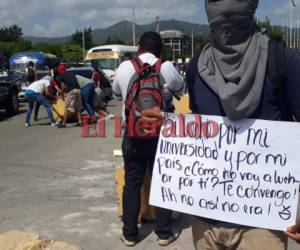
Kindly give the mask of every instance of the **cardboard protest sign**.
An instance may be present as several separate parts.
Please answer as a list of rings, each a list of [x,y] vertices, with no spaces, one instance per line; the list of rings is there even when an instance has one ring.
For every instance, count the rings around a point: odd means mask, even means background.
[[[300,127],[299,123],[277,122],[258,120],[246,120],[234,122],[222,117],[193,115],[178,116],[174,114],[166,114],[166,121],[161,130],[153,173],[150,200],[149,204],[194,215],[232,223],[255,227],[279,230],[284,230],[289,226],[294,224],[296,220],[300,175]]]

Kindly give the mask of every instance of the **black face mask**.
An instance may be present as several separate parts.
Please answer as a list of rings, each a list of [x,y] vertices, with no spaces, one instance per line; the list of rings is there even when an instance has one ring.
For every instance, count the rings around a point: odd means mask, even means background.
[[[255,28],[254,17],[255,12],[258,6],[259,0],[206,0],[205,3],[206,11],[208,18],[208,20],[211,30],[212,41],[213,45],[220,47],[224,47],[237,44],[242,43],[248,39],[252,34]]]

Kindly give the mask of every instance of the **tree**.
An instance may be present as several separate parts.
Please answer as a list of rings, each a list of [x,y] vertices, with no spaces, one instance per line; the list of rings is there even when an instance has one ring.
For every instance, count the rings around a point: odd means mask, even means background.
[[[5,58],[7,58],[7,59],[15,53],[23,51],[29,51],[33,50],[33,47],[30,41],[22,41],[18,42],[0,42],[0,52],[1,50]]]
[[[271,19],[267,17],[266,17],[264,22],[258,21],[258,25],[264,33],[265,32],[269,37],[270,38],[274,40],[281,41],[285,40],[284,39],[284,34],[280,28],[281,27],[273,26],[271,24]]]
[[[85,28],[82,32],[82,30],[76,30],[71,36],[71,41],[69,41],[73,44],[79,45],[82,49],[83,43],[83,33],[84,31],[85,44],[85,48],[88,49],[92,48],[94,45],[93,41],[93,37],[92,32],[93,32],[91,27],[87,27],[89,28]]]
[[[0,41],[3,42],[18,42],[20,41],[23,34],[22,29],[20,26],[16,25],[13,25],[9,27],[4,26],[0,28]]]
[[[83,58],[82,49],[79,45],[73,44],[62,44],[61,47],[62,57],[65,62],[77,62],[82,61]]]
[[[206,45],[209,43],[209,38],[205,36],[201,35],[198,35],[194,37],[194,48],[195,54],[200,53],[205,46]]]
[[[126,45],[126,43],[124,41],[117,37],[115,37],[111,38],[110,35],[103,44],[103,45],[114,44]]]
[[[59,44],[53,44],[43,43],[39,43],[34,46],[34,50],[39,51],[46,53],[54,54],[55,55],[59,58],[62,58],[63,56],[62,50],[61,47],[63,47]]]

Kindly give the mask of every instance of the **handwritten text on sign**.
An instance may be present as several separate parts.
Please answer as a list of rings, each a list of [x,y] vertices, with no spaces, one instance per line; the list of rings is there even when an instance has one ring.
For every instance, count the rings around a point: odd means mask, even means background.
[[[207,218],[243,225],[278,230],[285,230],[288,226],[293,225],[296,219],[300,173],[300,125],[296,123],[274,122],[258,120],[245,120],[238,122],[232,122],[223,117],[190,115],[180,116],[168,113],[166,123],[162,128],[155,161],[151,188],[150,203],[153,205]]]

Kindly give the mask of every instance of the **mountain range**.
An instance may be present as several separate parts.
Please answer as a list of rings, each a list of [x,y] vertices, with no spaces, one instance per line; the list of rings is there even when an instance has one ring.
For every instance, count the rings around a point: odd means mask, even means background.
[[[109,27],[105,28],[99,28],[93,30],[93,39],[95,44],[100,44],[106,41],[109,37],[112,39],[117,38],[129,44],[132,42],[132,22],[128,21],[121,21]],[[173,19],[174,20],[163,20],[159,22],[160,31],[167,30],[179,30],[191,36],[192,31],[193,29],[195,36],[200,34],[204,35],[208,35],[209,29],[208,25],[204,25],[181,21]],[[26,36],[23,38],[30,41],[34,44],[39,43],[50,43],[48,44],[65,43],[70,40],[70,36],[58,37],[42,37]],[[156,31],[156,23],[154,22],[152,23],[143,25],[135,24],[136,34],[137,38],[145,32],[150,31]]]

